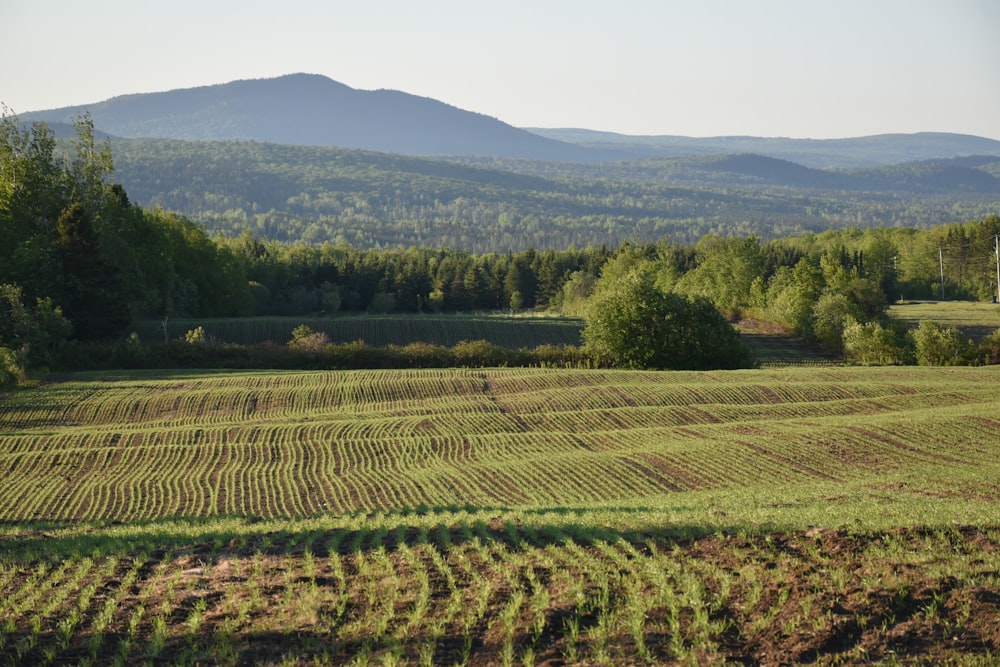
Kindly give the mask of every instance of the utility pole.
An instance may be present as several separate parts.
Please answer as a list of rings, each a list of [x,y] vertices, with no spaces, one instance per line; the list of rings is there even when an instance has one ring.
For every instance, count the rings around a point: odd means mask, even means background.
[[[1000,303],[1000,235],[995,235],[995,249],[997,265],[997,303]]]
[[[943,248],[939,247],[939,259],[940,273],[941,295],[941,299],[944,300],[944,284],[943,261]]]

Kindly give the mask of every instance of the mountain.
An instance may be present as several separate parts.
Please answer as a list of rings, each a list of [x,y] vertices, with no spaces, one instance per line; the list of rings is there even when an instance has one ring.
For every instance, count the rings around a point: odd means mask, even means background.
[[[601,151],[542,137],[484,115],[463,110],[432,99],[392,90],[359,91],[320,75],[295,74],[269,79],[241,80],[223,84],[161,92],[125,95],[97,103],[19,114],[21,120],[63,124],[88,111],[97,129],[122,138],[163,138],[187,140],[249,140],[281,144],[333,146],[415,155],[488,155],[570,161],[590,161],[602,155]]]
[[[256,79],[162,92],[122,95],[102,102],[20,114],[20,120],[63,124],[88,111],[97,130],[117,137],[192,140],[245,140],[281,144],[352,148],[411,155],[501,157],[577,163],[602,163],[649,158],[750,154],[784,160],[815,169],[877,167],[901,163],[976,155],[1000,156],[1000,141],[967,135],[942,133],[890,134],[844,139],[807,139],[740,137],[635,136],[581,129],[516,128],[497,119],[427,98],[392,90],[357,90],[321,75],[299,73],[268,79]]]
[[[684,156],[751,153],[794,162],[806,166],[821,169],[831,168],[872,167],[908,162],[976,155],[1000,156],[1000,141],[970,135],[947,133],[886,134],[842,139],[804,139],[731,136],[697,138],[668,135],[638,136],[571,128],[525,128],[541,136],[598,150],[624,152],[643,157],[680,157]]]

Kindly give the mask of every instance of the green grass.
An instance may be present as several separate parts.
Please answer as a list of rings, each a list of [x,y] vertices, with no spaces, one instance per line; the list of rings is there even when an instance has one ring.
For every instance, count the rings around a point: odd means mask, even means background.
[[[1000,653],[1000,417],[1000,368],[811,368],[700,373],[523,369],[303,372],[150,372],[89,374],[0,395],[0,656],[2,664],[540,664],[546,661],[595,664],[841,663],[990,664]]]
[[[991,303],[963,301],[921,301],[896,303],[890,307],[889,314],[894,318],[904,321],[912,328],[916,328],[921,321],[932,320],[947,326],[955,326],[971,337],[978,339],[1000,329],[1000,305]]]

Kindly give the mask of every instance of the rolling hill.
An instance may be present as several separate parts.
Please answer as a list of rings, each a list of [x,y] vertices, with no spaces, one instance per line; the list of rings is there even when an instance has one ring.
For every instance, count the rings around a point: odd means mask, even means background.
[[[760,155],[721,155],[587,164],[504,158],[441,159],[336,148],[228,141],[129,140],[112,141],[117,178],[136,203],[176,211],[203,223],[211,232],[237,236],[245,230],[260,238],[317,243],[342,240],[358,247],[415,245],[457,248],[480,252],[617,244],[626,238],[652,242],[667,235],[676,242],[694,243],[707,232],[753,234],[763,238],[836,227],[870,225],[923,227],[959,220],[979,219],[1000,210],[1000,180],[992,172],[1000,158],[945,160],[857,170],[819,170]]]
[[[160,92],[123,95],[99,102],[20,114],[21,120],[66,123],[88,111],[97,129],[116,137],[194,140],[248,140],[273,143],[353,148],[414,155],[493,156],[569,162],[609,162],[635,159],[730,154],[756,154],[816,168],[874,167],[906,162],[980,155],[1000,156],[1000,141],[967,135],[943,133],[889,134],[843,139],[805,139],[732,136],[697,138],[677,136],[634,136],[580,129],[519,129],[490,116],[460,109],[436,100],[393,90],[358,90],[321,75],[297,73],[269,79],[255,79]]]
[[[273,143],[360,148],[375,151],[423,155],[475,154],[562,160],[589,160],[602,152],[542,137],[481,114],[465,111],[432,99],[392,90],[359,91],[320,75],[295,74],[269,79],[243,80],[217,85],[153,93],[123,95],[101,102],[21,114],[21,120],[65,123],[88,111],[97,129],[122,138],[165,138],[187,140],[250,140]]]
[[[817,169],[880,166],[899,163],[978,155],[1000,156],[1000,141],[976,136],[952,133],[930,132],[907,134],[885,134],[851,138],[831,139],[768,138],[747,136],[691,137],[666,135],[638,136],[571,128],[526,128],[540,136],[595,149],[611,151],[626,151],[637,157],[676,157],[700,155],[751,153],[794,162]]]

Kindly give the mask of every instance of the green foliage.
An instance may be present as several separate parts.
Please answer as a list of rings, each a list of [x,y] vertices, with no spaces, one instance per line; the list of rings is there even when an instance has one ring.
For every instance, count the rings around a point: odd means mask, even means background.
[[[56,225],[56,233],[53,243],[61,264],[64,286],[62,297],[67,314],[74,324],[76,336],[86,339],[106,338],[121,330],[131,319],[127,303],[118,283],[117,269],[100,257],[100,244],[89,213],[82,202],[72,202],[59,216]]]
[[[780,267],[770,280],[767,288],[765,312],[767,319],[781,324],[790,332],[803,338],[811,338],[814,334],[814,321],[816,317],[816,305],[822,294],[823,288],[823,279],[821,271],[808,258],[803,258],[791,269],[785,266]]]
[[[523,308],[524,304],[523,296],[519,290],[515,290],[510,293],[509,300],[509,308],[511,312],[518,312]]]
[[[152,352],[148,346],[142,342],[138,334],[134,331],[123,340],[116,342],[112,348],[111,357],[111,363],[117,368],[146,368],[152,363]]]
[[[348,245],[349,236],[337,236],[337,244],[292,245],[260,240],[268,234],[249,223],[230,238],[209,238],[203,227],[173,213],[135,208],[121,185],[112,183],[111,144],[95,142],[93,123],[84,115],[60,157],[59,144],[44,124],[27,129],[6,113],[0,125],[0,283],[17,284],[37,326],[28,347],[31,364],[41,366],[60,346],[70,319],[77,339],[104,339],[108,346],[137,318],[246,316],[252,313],[303,317],[341,312],[402,313],[547,309],[582,314],[600,272],[607,282],[636,270],[646,274],[657,290],[706,298],[732,319],[750,311],[836,350],[843,346],[842,331],[848,316],[863,324],[879,320],[897,289],[929,291],[936,279],[938,248],[944,248],[945,288],[957,294],[986,294],[993,278],[983,259],[1000,227],[999,217],[920,232],[906,229],[832,230],[761,243],[751,234],[723,236],[705,219],[671,239],[699,240],[696,248],[667,242],[655,209],[661,205],[650,183],[632,183],[624,200],[610,183],[596,199],[569,182],[440,162],[351,152],[312,151],[305,173],[273,163],[257,181],[252,176],[212,195],[237,210],[237,200],[249,193],[307,210],[326,207],[332,216],[348,216],[367,230],[378,228],[381,214],[404,217],[414,195],[424,223],[445,212],[453,222],[469,204],[466,191],[484,189],[508,208],[498,212],[478,208],[460,223],[500,231],[503,248],[526,247],[520,251],[474,255],[467,249],[399,248],[405,237],[376,242],[387,249],[365,250]],[[528,229],[544,234],[579,214],[526,213],[494,190],[502,185],[519,191],[543,212],[549,204],[604,208],[602,245],[560,251],[518,246],[514,237]],[[246,153],[246,167],[267,154],[284,155],[288,148],[250,145],[184,146],[178,143],[157,144],[180,171],[199,169],[199,150]],[[615,221],[641,210],[645,216],[629,236],[658,242],[629,242],[612,251],[603,243],[623,236]],[[404,167],[418,176],[412,190],[381,178]],[[283,179],[308,175],[315,188],[298,196]],[[277,208],[262,215],[279,225],[290,221]],[[332,157],[339,176],[330,181],[321,173]],[[220,161],[207,167],[218,178],[229,173]],[[475,248],[474,238],[462,230],[460,248]],[[424,184],[436,187],[433,205],[422,193]],[[420,223],[409,226],[412,233],[434,238]],[[320,227],[308,235],[316,242],[324,237]],[[337,186],[340,194],[332,199],[325,188]],[[380,198],[377,214],[369,196]]]
[[[0,346],[0,389],[7,389],[15,386],[27,378],[23,360],[22,355],[6,347]]]
[[[115,142],[116,173],[137,202],[176,211],[204,223],[211,233],[237,237],[246,229],[256,237],[291,244],[348,244],[360,248],[395,248],[425,245],[466,249],[478,253],[608,245],[617,246],[626,238],[651,243],[668,236],[675,242],[693,244],[709,233],[767,238],[857,225],[859,221],[888,228],[904,224],[926,227],[959,219],[980,218],[996,211],[996,195],[963,192],[945,195],[871,191],[871,187],[840,191],[808,181],[778,188],[748,181],[747,175],[697,167],[708,158],[647,160],[591,165],[499,159],[469,159],[469,163],[333,148],[237,142],[194,142],[147,140]],[[811,172],[823,182],[845,178],[818,170]],[[885,182],[884,187],[896,191],[897,184]]]
[[[907,343],[905,333],[895,327],[875,321],[862,324],[850,318],[843,329],[843,344],[845,354],[856,363],[863,365],[899,365],[907,363],[912,355]]]
[[[508,351],[485,340],[476,340],[474,341],[463,341],[456,344],[452,350],[455,365],[462,367],[495,367],[508,365],[510,356]]]
[[[209,338],[202,326],[199,326],[194,329],[187,331],[184,336],[185,342],[189,345],[199,345],[203,346],[208,345]]]
[[[856,323],[864,318],[860,310],[845,294],[835,293],[825,293],[819,297],[813,308],[813,336],[826,348],[836,353],[842,352],[844,348],[844,340],[843,336],[845,328],[849,323]]]
[[[302,352],[315,353],[322,352],[330,342],[329,336],[324,332],[316,332],[306,325],[302,324],[293,330],[291,339],[288,344],[289,348]]]
[[[915,354],[917,363],[921,365],[942,366],[962,365],[968,362],[974,348],[972,341],[964,337],[956,326],[944,326],[936,321],[921,321],[917,329],[911,332],[914,343]]]
[[[710,299],[723,314],[731,319],[736,319],[752,305],[751,289],[755,279],[761,275],[763,265],[759,241],[754,237],[740,238],[736,237],[722,238],[712,234],[701,239],[696,246],[697,266],[678,281],[676,289],[680,292],[695,296],[702,296]]]
[[[50,363],[52,354],[70,335],[73,326],[62,314],[61,308],[55,306],[50,298],[37,298],[34,310],[30,310],[22,303],[22,289],[18,285],[0,284],[0,344],[19,351],[25,369],[29,364],[35,366],[45,366]]]
[[[75,122],[76,137],[65,142],[65,158],[59,157],[57,140],[43,123],[24,130],[15,117],[4,114],[0,128],[0,282],[20,285],[27,303],[41,298],[61,307],[74,326],[73,335],[79,339],[108,339],[120,333],[135,315],[206,314],[249,315],[251,298],[245,274],[229,250],[212,241],[194,224],[162,211],[144,211],[132,206],[121,185],[109,182],[114,169],[109,143],[96,144],[91,119],[85,115]]]
[[[666,292],[656,287],[652,273],[634,269],[623,276],[609,280],[603,276],[588,306],[583,336],[587,349],[600,362],[626,368],[680,369],[737,368],[748,364],[749,352],[741,343],[738,334],[709,301]]]
[[[387,292],[377,292],[373,297],[371,303],[368,308],[369,312],[377,314],[386,314],[394,311],[396,307],[396,298],[394,294]]]
[[[563,314],[572,317],[579,317],[584,315],[586,307],[586,302],[596,286],[597,279],[593,274],[583,271],[574,271],[564,285],[560,308]]]
[[[989,365],[995,365],[1000,364],[1000,328],[981,339],[976,347],[975,354],[975,361],[982,364]]]

